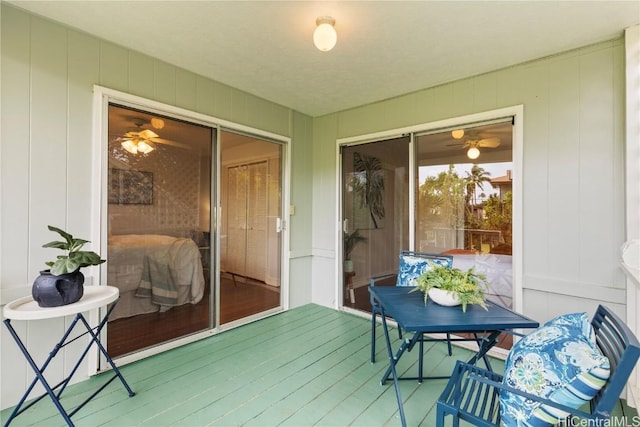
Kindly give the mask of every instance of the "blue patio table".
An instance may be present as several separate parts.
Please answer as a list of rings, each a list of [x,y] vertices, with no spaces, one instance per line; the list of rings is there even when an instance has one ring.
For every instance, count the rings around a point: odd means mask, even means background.
[[[404,353],[411,350],[418,342],[422,343],[424,334],[450,333],[455,334],[469,333],[474,335],[473,341],[477,342],[479,347],[478,352],[467,362],[473,364],[482,358],[490,371],[491,369],[486,353],[497,344],[499,335],[504,332],[513,333],[514,329],[538,328],[539,322],[491,302],[487,302],[487,310],[478,305],[468,305],[464,313],[460,306],[451,307],[438,305],[429,299],[425,305],[423,293],[419,291],[410,292],[415,288],[409,287],[385,286],[369,286],[369,292],[380,304],[382,322],[389,360],[389,366],[381,380],[381,385],[392,375],[402,425],[407,426],[398,381],[402,379],[430,379],[447,377],[422,377],[422,345],[420,351],[419,372],[418,377],[406,378],[399,378],[396,371],[396,365]],[[406,334],[395,354],[392,349],[386,317],[387,315],[394,319],[398,325]]]

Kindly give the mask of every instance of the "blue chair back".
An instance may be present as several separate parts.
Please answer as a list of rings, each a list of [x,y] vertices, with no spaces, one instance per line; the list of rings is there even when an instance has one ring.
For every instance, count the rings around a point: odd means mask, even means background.
[[[399,262],[396,286],[415,286],[418,277],[430,268],[429,262],[451,268],[453,264],[453,256],[449,255],[435,254],[402,250],[399,256]]]
[[[596,336],[596,343],[604,356],[609,359],[611,374],[605,387],[591,400],[591,412],[605,419],[617,402],[628,380],[640,357],[640,343],[632,331],[618,316],[605,306],[600,304],[591,322]]]

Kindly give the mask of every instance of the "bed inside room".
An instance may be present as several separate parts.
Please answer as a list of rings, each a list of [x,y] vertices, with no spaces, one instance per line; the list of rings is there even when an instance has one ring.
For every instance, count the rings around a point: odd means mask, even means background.
[[[184,304],[197,304],[204,297],[205,281],[200,250],[195,241],[188,237],[177,237],[159,234],[128,234],[110,236],[108,243],[108,282],[120,289],[120,299],[110,317],[111,320],[156,312],[163,312]]]

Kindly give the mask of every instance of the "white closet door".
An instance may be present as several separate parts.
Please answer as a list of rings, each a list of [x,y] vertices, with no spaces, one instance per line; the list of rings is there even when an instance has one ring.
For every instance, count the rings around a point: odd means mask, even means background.
[[[227,182],[227,240],[226,245],[227,249],[225,269],[231,272],[241,275],[246,275],[245,263],[246,255],[247,225],[247,182],[248,168],[245,166],[228,167]]]
[[[280,157],[269,159],[268,174],[268,202],[267,243],[266,277],[265,282],[270,285],[275,286],[280,286],[280,271],[281,233],[278,229],[278,220],[282,218],[281,209],[281,194]]]
[[[266,275],[267,241],[267,212],[268,190],[267,184],[268,174],[268,163],[265,161],[248,165],[247,208],[247,222],[246,275],[261,281],[265,281]]]

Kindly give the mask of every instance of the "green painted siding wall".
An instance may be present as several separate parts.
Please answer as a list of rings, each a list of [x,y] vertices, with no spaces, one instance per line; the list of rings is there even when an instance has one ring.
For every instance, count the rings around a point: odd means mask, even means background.
[[[1,21],[1,63],[0,218],[0,299],[5,303],[16,295],[29,294],[31,284],[52,254],[40,245],[53,239],[46,226],[51,224],[67,228],[77,236],[88,237],[100,219],[92,217],[92,178],[95,173],[92,157],[93,119],[93,85],[102,86],[291,138],[291,175],[292,179],[291,202],[297,209],[291,221],[291,306],[302,305],[311,301],[310,259],[311,253],[311,195],[308,189],[311,181],[312,119],[287,108],[134,51],[68,28],[2,3],[0,7]],[[0,330],[1,348],[1,404],[3,408],[16,402],[31,379],[28,368],[3,326]],[[16,322],[19,333],[25,337],[37,360],[43,359],[56,340],[56,331],[62,332],[66,319],[52,321]],[[68,354],[55,360],[50,369],[58,379],[71,369],[77,347],[71,346],[63,350]],[[83,365],[79,372],[88,372]]]

